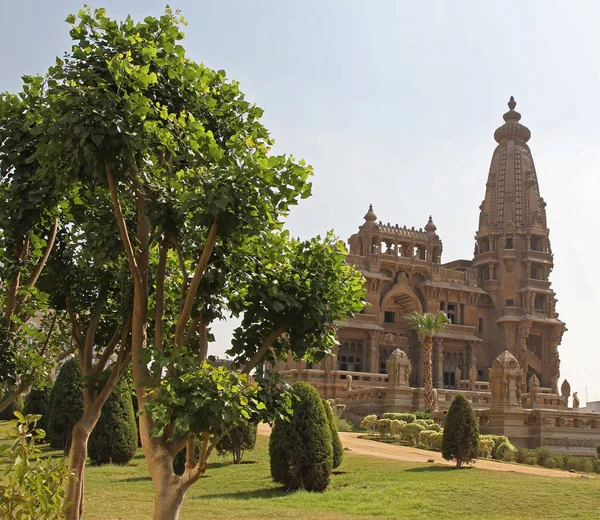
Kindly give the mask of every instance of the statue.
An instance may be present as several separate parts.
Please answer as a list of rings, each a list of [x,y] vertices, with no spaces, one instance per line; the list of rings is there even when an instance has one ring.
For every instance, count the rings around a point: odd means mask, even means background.
[[[462,374],[461,370],[459,366],[458,365],[455,369],[455,386],[458,388],[460,388],[460,384],[462,379]]]
[[[412,369],[410,362],[406,353],[398,348],[394,350],[388,359],[386,366],[388,374],[388,383],[394,386],[408,386],[409,383],[409,379]]]
[[[474,389],[475,383],[476,382],[478,373],[477,372],[477,368],[473,365],[472,365],[469,372],[469,378],[471,385],[472,389]]]
[[[347,386],[347,390],[349,391],[352,390],[352,383],[353,379],[351,375],[348,374],[346,377]]]
[[[578,396],[577,397],[578,392],[573,392],[573,409],[579,409],[580,402]]]
[[[531,400],[532,408],[536,404],[539,391],[540,385],[539,379],[537,378],[536,374],[533,374],[530,379],[529,382],[529,388]]]
[[[565,379],[562,384],[561,387],[561,395],[564,399],[569,397],[571,392],[571,388],[569,382]]]
[[[496,358],[490,372],[490,386],[492,402],[492,407],[521,407],[520,392],[520,388],[522,377],[522,372],[517,360],[510,352],[505,351]]]

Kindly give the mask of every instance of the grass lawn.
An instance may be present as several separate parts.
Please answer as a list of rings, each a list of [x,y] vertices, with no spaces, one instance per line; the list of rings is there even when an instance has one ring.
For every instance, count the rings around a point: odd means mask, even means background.
[[[386,518],[445,519],[516,518],[521,519],[596,518],[600,516],[600,479],[560,479],[472,469],[457,470],[441,466],[409,463],[345,453],[344,463],[332,477],[330,488],[323,494],[299,492],[289,493],[272,482],[270,477],[266,438],[258,435],[257,448],[245,455],[245,463],[238,466],[230,465],[229,460],[214,457],[206,476],[193,486],[188,493],[181,516],[182,520],[203,519],[301,519]],[[85,518],[89,520],[145,520],[152,517],[152,486],[140,451],[130,466],[87,466]]]

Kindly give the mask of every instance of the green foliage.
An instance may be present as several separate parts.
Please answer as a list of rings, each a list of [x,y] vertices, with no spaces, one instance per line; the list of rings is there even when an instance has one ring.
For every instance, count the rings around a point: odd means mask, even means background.
[[[35,388],[30,391],[25,400],[23,412],[24,415],[40,415],[41,417],[39,422],[41,427],[46,427],[48,410],[52,386],[48,385],[38,389]]]
[[[297,398],[293,405],[293,413],[289,420],[276,419],[269,442],[269,450],[272,476],[275,481],[283,484],[290,489],[303,489],[309,491],[324,491],[328,486],[332,468],[333,452],[331,433],[323,403],[316,389],[308,383],[299,382],[293,385],[294,394]]]
[[[475,414],[470,404],[464,395],[460,394],[454,398],[446,416],[441,446],[442,456],[447,460],[456,460],[457,467],[476,459],[478,454],[479,429],[477,423]]]
[[[507,442],[510,442],[508,438],[505,436],[491,435],[487,436],[487,437],[491,438],[494,442],[494,447],[491,452],[492,458],[496,459],[500,459],[501,458],[497,456],[497,450],[500,445]]]
[[[420,314],[415,312],[406,316],[408,324],[416,331],[418,335],[424,342],[431,340],[436,333],[442,331],[450,322],[446,314],[440,311],[436,314],[430,313]]]
[[[370,434],[373,434],[376,429],[377,425],[377,415],[373,414],[371,414],[364,417],[360,424],[360,427],[365,430]]]
[[[440,432],[433,432],[429,435],[429,439],[428,440],[430,449],[438,451],[440,450],[443,436],[443,430]]]
[[[532,450],[530,450],[523,448],[517,448],[517,450],[515,456],[515,461],[518,463],[524,463],[526,458],[530,455],[532,455]],[[560,466],[562,466],[562,459],[561,462]]]
[[[51,393],[47,426],[49,444],[56,449],[63,449],[66,455],[70,449],[72,429],[83,415],[83,398],[79,363],[78,359],[74,358],[65,362],[59,372]]]
[[[119,381],[103,405],[101,415],[89,438],[88,447],[89,456],[92,462],[98,465],[109,463],[126,464],[133,458],[136,452],[138,435],[131,397],[129,382],[122,376]],[[110,370],[103,373],[98,392],[103,387],[110,374]]]
[[[418,411],[414,413],[416,419],[419,420],[427,420],[431,419],[431,414],[430,412],[422,411]]]
[[[398,438],[401,438],[403,434],[404,428],[407,423],[404,421],[394,419],[392,420],[391,421],[391,434]]]
[[[419,445],[421,432],[426,429],[424,425],[413,422],[414,423],[409,423],[404,426],[402,435],[404,440],[408,441],[411,445],[415,446]]]
[[[516,449],[508,440],[499,445],[496,451],[496,457],[500,460],[507,461],[505,462],[510,462],[514,460],[516,453]]]
[[[541,466],[547,467],[547,460],[551,458],[553,455],[551,451],[549,449],[545,448],[538,448],[534,450],[534,452],[537,457],[537,464]]]
[[[410,413],[397,413],[387,412],[383,414],[383,419],[399,420],[403,421],[407,423],[411,423],[416,420],[416,414]]]
[[[353,426],[348,420],[343,417],[343,414],[346,408],[346,405],[340,402],[340,399],[327,399],[326,402],[330,408],[332,412],[335,426],[337,431],[348,432],[353,431]]]
[[[66,467],[62,459],[55,460],[46,456],[42,457],[40,449],[35,445],[45,437],[45,432],[37,427],[38,415],[26,415],[16,412],[17,420],[10,423],[11,427],[7,440],[11,443],[0,446],[0,465],[2,476],[0,480],[0,517],[13,520],[29,520],[35,518],[50,520],[64,518],[63,514],[66,508],[64,485],[73,476]]]
[[[331,432],[331,436],[333,452],[332,467],[334,469],[340,466],[342,462],[344,453],[342,444],[335,421],[334,414],[328,402],[324,399],[323,405],[327,418],[329,426]]]
[[[222,437],[216,447],[219,455],[224,455],[228,453],[232,454],[234,464],[239,464],[242,460],[244,454],[246,450],[252,450],[256,445],[257,425],[252,423],[245,422],[238,425]]]
[[[478,444],[478,454],[479,458],[487,458],[491,457],[491,454],[495,444],[493,439],[489,438],[489,436],[480,436]]]
[[[21,396],[17,396],[17,398],[6,408],[0,413],[0,420],[8,421],[14,419],[14,412],[23,412],[24,408],[24,404]],[[0,401],[2,400],[2,396],[0,393]],[[9,391],[6,393],[10,393],[10,389]]]
[[[599,459],[600,459],[600,444],[596,445],[596,454]]]
[[[385,437],[389,436],[391,432],[392,420],[390,419],[378,419],[376,422],[376,428],[379,433],[381,437]]]

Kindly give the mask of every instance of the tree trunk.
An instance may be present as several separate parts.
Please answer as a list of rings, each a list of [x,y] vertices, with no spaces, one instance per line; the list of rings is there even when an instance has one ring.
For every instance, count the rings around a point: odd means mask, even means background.
[[[153,520],[177,520],[179,517],[181,508],[184,500],[185,492],[182,491],[179,486],[175,485],[171,482],[167,482],[163,484],[156,482],[154,484],[155,489],[154,506],[154,511]]]
[[[22,393],[27,389],[28,385],[21,384],[17,389],[0,402],[0,412],[4,411],[7,408],[18,398],[21,393]]]
[[[423,344],[424,384],[424,394],[425,408],[431,412],[433,409],[433,396],[432,373],[432,339],[423,340]]]
[[[66,499],[70,504],[66,512],[66,520],[78,520],[82,517],[83,509],[83,499],[84,479],[89,437],[93,427],[88,429],[84,424],[90,421],[84,415],[74,427],[72,432],[68,466],[69,470],[74,472],[76,479],[69,480],[67,484],[67,494]]]

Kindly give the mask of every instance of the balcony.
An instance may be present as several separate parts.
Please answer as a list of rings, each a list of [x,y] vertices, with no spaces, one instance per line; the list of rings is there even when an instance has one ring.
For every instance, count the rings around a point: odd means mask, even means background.
[[[550,281],[546,280],[542,280],[530,278],[526,278],[520,282],[519,286],[520,290],[530,289],[547,291],[550,287]]]
[[[522,261],[530,261],[549,265],[553,265],[552,254],[546,252],[534,250],[524,250],[522,253]]]

